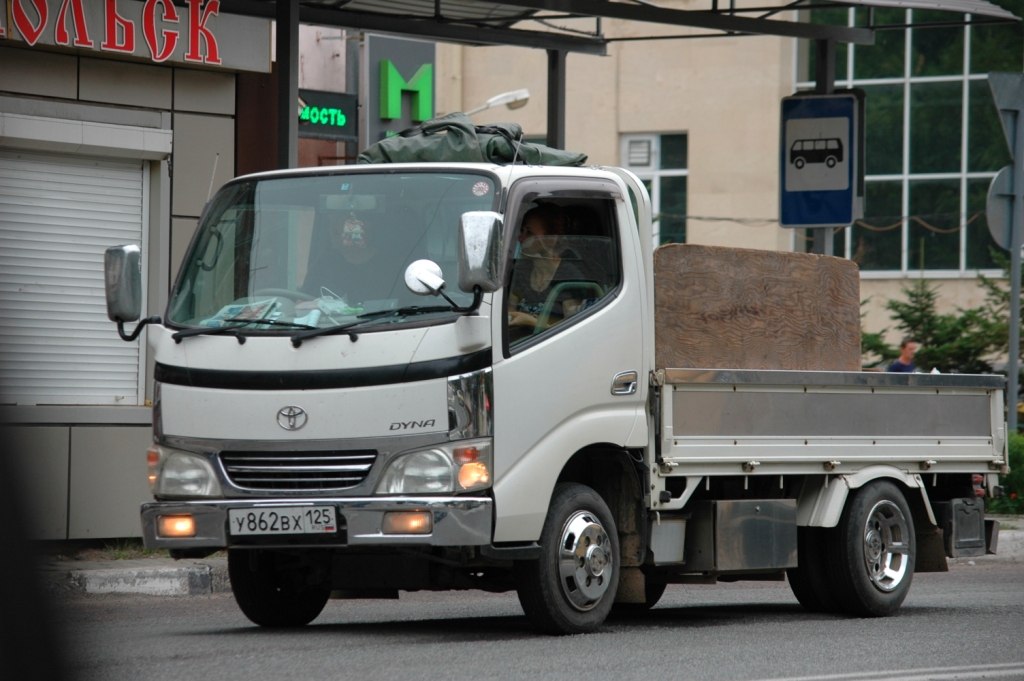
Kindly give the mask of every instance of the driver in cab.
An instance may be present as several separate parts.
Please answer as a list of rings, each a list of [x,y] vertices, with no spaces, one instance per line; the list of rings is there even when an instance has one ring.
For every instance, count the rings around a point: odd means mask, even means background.
[[[510,340],[514,342],[532,334],[540,327],[547,328],[578,312],[582,305],[581,301],[573,296],[572,287],[565,287],[550,301],[555,288],[560,282],[584,280],[584,276],[576,266],[563,258],[568,219],[562,208],[553,204],[542,203],[525,213],[519,238],[519,252],[515,261],[510,289],[508,316]]]
[[[321,241],[321,250],[316,254],[302,287],[302,291],[315,297],[328,296],[343,299],[353,307],[367,300],[386,298],[393,284],[394,276],[380,254],[383,239],[374,226],[370,215],[353,211],[344,211],[332,217],[328,223],[328,239],[326,243]],[[390,276],[391,281],[383,281]]]

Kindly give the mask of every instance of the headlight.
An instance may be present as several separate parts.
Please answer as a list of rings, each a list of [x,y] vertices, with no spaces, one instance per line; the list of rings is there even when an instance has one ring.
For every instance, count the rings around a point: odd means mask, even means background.
[[[156,496],[181,497],[203,497],[220,496],[222,491],[213,469],[208,460],[203,456],[154,445],[147,453],[151,488]]]
[[[476,372],[449,377],[447,393],[448,397],[449,435],[450,440],[459,440],[471,438],[489,437],[493,435],[492,415],[493,395],[491,368],[487,368]]]
[[[449,493],[484,489],[491,486],[492,468],[492,443],[489,439],[466,441],[438,446],[434,448],[401,455],[393,460],[383,474],[376,490],[376,494],[416,494]]]

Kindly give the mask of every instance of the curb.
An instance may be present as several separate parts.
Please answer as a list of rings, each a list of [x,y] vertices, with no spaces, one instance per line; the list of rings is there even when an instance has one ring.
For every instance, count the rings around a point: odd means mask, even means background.
[[[227,592],[231,590],[226,564],[190,564],[178,566],[130,567],[116,568],[53,570],[44,571],[44,577],[52,587],[87,594],[128,594],[162,596],[196,596]]]

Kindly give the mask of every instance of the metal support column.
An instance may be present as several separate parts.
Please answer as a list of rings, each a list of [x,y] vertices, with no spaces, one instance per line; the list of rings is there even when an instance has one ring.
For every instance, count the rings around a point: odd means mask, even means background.
[[[1021,322],[1020,313],[1022,253],[1024,245],[1024,111],[1018,111],[1014,121],[1015,125],[1013,144],[1014,161],[1013,166],[1013,191],[1014,195],[1010,247],[1011,262],[1010,273],[1011,288],[1008,355],[1008,382],[1007,399],[1008,413],[1007,418],[1008,432],[1015,432],[1018,426],[1017,407],[1017,398],[1019,386],[1020,328]]]
[[[565,149],[566,80],[566,52],[561,50],[548,50],[547,103],[547,146],[559,149]]]
[[[815,92],[823,94],[832,94],[835,89],[836,41],[829,39],[815,41],[816,53],[816,85]],[[834,255],[834,240],[833,227],[814,228],[812,252],[817,254]]]
[[[298,79],[299,57],[299,0],[276,0],[276,62],[278,85],[277,167],[281,169],[294,168],[298,166]]]

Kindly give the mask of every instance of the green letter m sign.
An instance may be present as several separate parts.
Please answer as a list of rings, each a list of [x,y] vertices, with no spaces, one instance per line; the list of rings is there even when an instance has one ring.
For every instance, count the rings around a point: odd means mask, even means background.
[[[393,63],[389,60],[381,60],[381,85],[380,114],[382,119],[398,119],[402,117],[402,91],[412,92],[412,108],[411,119],[415,122],[423,122],[433,118],[432,87],[433,83],[432,72],[433,68],[432,64],[423,64],[407,83]]]

